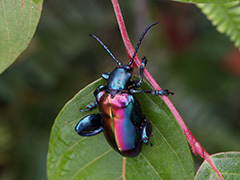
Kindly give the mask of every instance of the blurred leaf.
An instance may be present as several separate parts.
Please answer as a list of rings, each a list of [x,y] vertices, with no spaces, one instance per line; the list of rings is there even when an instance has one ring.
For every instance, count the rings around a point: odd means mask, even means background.
[[[0,163],[1,165],[1,161],[3,158],[2,153],[7,151],[12,148],[14,143],[13,136],[11,133],[10,129],[6,124],[2,122],[2,120],[1,118],[0,125]]]
[[[240,13],[240,5],[239,7],[240,2],[239,1],[237,2],[227,3],[223,3],[201,4],[197,4],[197,5],[207,17],[210,21],[211,20],[213,25],[217,26],[217,30],[221,33],[225,33],[228,36],[230,36],[230,40],[234,42],[235,46],[239,48],[240,50],[240,17],[239,19]]]
[[[225,180],[235,180],[240,179],[240,152],[224,152],[226,153],[221,153],[213,155],[211,157],[212,160],[215,165],[219,170]],[[200,168],[199,169],[195,178],[195,180],[212,180],[219,179],[215,171],[212,169],[211,168],[208,162],[204,161]]]
[[[182,2],[193,3],[226,3],[231,2],[238,1],[240,0],[173,0],[176,1]]]
[[[13,63],[20,54],[28,45],[36,29],[37,24],[38,24],[42,8],[42,4],[43,0],[2,0],[0,4],[1,13],[0,18],[0,59],[0,74],[8,67]]]
[[[71,100],[63,108],[56,119],[51,132],[47,162],[47,170],[49,180],[74,179],[122,179],[123,163],[123,157],[109,146],[104,137],[103,133],[92,137],[81,137],[75,132],[74,128],[78,122],[83,116],[96,112],[97,110],[87,113],[80,113],[79,108],[84,107],[95,99],[92,92],[101,84],[107,83],[105,80],[99,79],[86,87],[82,90]],[[138,94],[137,97],[142,105],[143,112],[152,123],[154,136],[151,140],[153,147],[144,145],[141,153],[136,158],[126,158],[126,179],[172,179],[183,180],[187,179],[192,180],[195,172],[190,150],[184,134],[177,122],[161,98],[155,96],[144,94]],[[142,89],[152,89],[147,83],[143,83]]]

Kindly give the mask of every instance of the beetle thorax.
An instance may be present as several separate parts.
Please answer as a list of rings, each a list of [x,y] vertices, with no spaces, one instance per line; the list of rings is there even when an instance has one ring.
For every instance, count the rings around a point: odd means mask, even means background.
[[[125,65],[121,65],[114,69],[111,73],[108,80],[107,87],[108,89],[117,90],[127,90],[130,83],[132,68],[129,66]]]

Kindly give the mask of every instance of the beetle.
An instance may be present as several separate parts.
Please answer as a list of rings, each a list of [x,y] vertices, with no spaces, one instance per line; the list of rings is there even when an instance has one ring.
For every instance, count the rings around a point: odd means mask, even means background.
[[[94,102],[86,106],[86,109],[80,109],[80,112],[89,111],[97,107],[99,108],[99,113],[95,114],[91,114],[84,117],[79,121],[75,128],[77,133],[82,136],[93,136],[103,131],[106,139],[112,148],[117,151],[122,155],[128,157],[135,157],[141,152],[142,144],[143,143],[152,145],[150,141],[150,138],[152,134],[152,129],[150,121],[146,119],[146,118],[142,111],[139,100],[133,95],[137,93],[149,93],[153,95],[167,96],[173,93],[166,89],[156,90],[137,90],[141,85],[143,81],[143,72],[147,62],[146,56],[142,58],[140,69],[140,81],[131,80],[133,69],[131,66],[136,55],[142,40],[149,29],[153,26],[159,22],[154,22],[147,27],[143,32],[138,42],[134,53],[131,59],[127,65],[123,65],[111,52],[107,47],[96,35],[89,34],[100,43],[111,56],[118,66],[111,72],[101,74],[103,79],[107,80],[107,85],[101,85],[93,92],[96,99]]]

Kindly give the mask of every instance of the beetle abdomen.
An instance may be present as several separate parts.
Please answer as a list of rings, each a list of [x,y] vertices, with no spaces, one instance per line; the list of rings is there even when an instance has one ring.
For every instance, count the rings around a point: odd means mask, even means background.
[[[134,112],[139,104],[134,96],[126,93],[117,94],[112,98],[110,94],[105,92],[106,91],[101,91],[97,96],[97,100],[99,105],[100,113],[102,116],[104,133],[107,140],[111,146],[125,156],[136,156],[140,152],[142,144],[141,137],[141,132],[140,127],[142,120],[143,122],[142,116],[135,116],[140,113]],[[132,114],[135,114],[134,119]],[[141,115],[141,109],[137,109],[140,111]]]

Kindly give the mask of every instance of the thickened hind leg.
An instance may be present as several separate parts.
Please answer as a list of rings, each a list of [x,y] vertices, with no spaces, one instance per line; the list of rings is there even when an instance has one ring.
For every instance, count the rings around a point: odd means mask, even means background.
[[[92,136],[97,134],[103,131],[103,129],[101,123],[101,118],[100,114],[92,114],[87,116],[86,116],[80,120],[78,124],[76,125],[75,130],[79,135],[84,136]]]
[[[149,120],[145,119],[144,120],[142,127],[142,140],[145,144],[149,144],[148,143],[152,146],[151,141],[150,143],[150,138],[152,134],[152,126]]]

